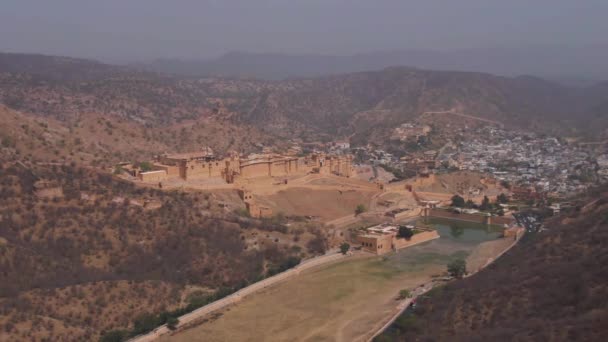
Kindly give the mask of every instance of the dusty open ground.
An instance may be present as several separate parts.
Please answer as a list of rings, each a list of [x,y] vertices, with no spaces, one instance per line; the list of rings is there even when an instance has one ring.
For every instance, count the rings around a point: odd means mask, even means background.
[[[352,260],[307,272],[263,292],[251,296],[222,313],[218,318],[172,336],[163,337],[162,341],[283,341],[289,340],[308,341],[361,341],[375,332],[386,318],[395,311],[397,293],[403,288],[413,289],[445,271],[445,265],[453,258],[478,254],[480,259],[488,257],[487,253],[497,252],[490,247],[476,253],[476,249],[482,242],[496,239],[499,234],[495,231],[476,225],[456,223],[452,224],[445,221],[433,221],[443,238],[417,246],[412,247],[384,258],[374,256]]]
[[[290,188],[272,195],[264,197],[265,203],[272,207],[274,212],[282,212],[289,214],[304,216],[306,215],[317,216],[324,220],[329,220],[344,216],[349,215],[354,213],[357,205],[362,204],[369,208],[372,196],[376,193],[371,191],[359,192],[346,190],[342,191],[338,190],[321,190],[305,188]]]
[[[162,341],[284,341],[289,340],[312,341],[352,341],[372,330],[378,321],[391,312],[398,292],[402,287],[414,287],[423,282],[434,272],[441,272],[441,267],[430,268],[406,275],[395,273],[378,265],[383,262],[380,258],[375,257],[333,265],[327,268],[304,274],[286,283],[251,297],[226,312],[216,320]]]

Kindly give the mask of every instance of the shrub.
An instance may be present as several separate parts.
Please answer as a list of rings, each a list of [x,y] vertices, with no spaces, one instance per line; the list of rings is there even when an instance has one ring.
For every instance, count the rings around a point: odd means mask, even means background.
[[[100,342],[121,342],[127,340],[127,339],[129,335],[128,331],[124,330],[112,330],[103,334],[100,338]]]
[[[448,273],[452,276],[459,279],[463,277],[467,273],[466,266],[466,261],[463,259],[456,259],[449,263],[447,266]]]
[[[171,316],[172,317],[168,317],[166,322],[167,326],[170,330],[174,330],[176,329],[178,324],[179,324],[179,319],[175,317]]]
[[[414,235],[414,231],[411,229],[405,226],[399,226],[398,234],[397,237],[400,238],[404,238],[408,240],[410,240],[413,235]]]
[[[458,195],[454,195],[451,199],[452,201],[451,206],[460,208],[465,207],[465,203],[466,205],[464,198]]]
[[[399,293],[399,299],[403,299],[410,298],[412,296],[409,290],[405,289],[401,289]]]
[[[358,204],[355,210],[355,215],[358,215],[363,213],[366,212],[367,209],[366,208],[363,204],[359,204],[359,206]]]
[[[345,242],[340,245],[340,251],[344,256],[349,251],[350,247],[351,246],[347,243]]]

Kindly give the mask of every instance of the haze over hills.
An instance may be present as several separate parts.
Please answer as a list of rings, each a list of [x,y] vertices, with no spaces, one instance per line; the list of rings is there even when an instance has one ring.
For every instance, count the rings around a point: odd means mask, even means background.
[[[242,0],[172,1],[161,0],[47,1],[2,0],[0,8],[0,342],[151,342],[332,341],[336,342],[455,341],[605,341],[608,334],[608,39],[608,0],[534,0],[487,1],[370,0]]]
[[[513,78],[482,73],[426,70],[398,67],[374,71],[279,81],[217,78],[192,78],[145,72],[84,60],[43,56],[4,54],[0,60],[0,101],[12,109],[61,121],[68,125],[75,125],[86,116],[114,117],[122,119],[112,124],[124,122],[139,127],[131,132],[148,132],[148,140],[153,130],[172,130],[170,147],[185,149],[203,141],[223,150],[243,147],[242,140],[251,136],[250,131],[255,130],[258,137],[301,138],[308,141],[334,136],[349,137],[357,144],[372,142],[380,146],[387,144],[393,128],[405,122],[425,120],[425,113],[432,112],[444,113],[431,118],[439,132],[451,123],[463,123],[463,116],[488,120],[514,128],[523,128],[572,136],[598,137],[605,133],[608,87],[603,83],[587,87],[571,87],[529,76]],[[176,131],[195,127],[220,127],[237,132],[228,143],[214,135],[195,133],[181,134]]]
[[[474,48],[454,50],[404,50],[382,51],[340,56],[336,55],[229,52],[215,59],[203,60],[181,59],[160,59],[139,65],[150,70],[193,76],[251,77],[265,79],[279,79],[308,77],[376,70],[394,66],[404,66],[435,70],[467,71],[488,73],[506,76],[535,75],[573,85],[589,85],[594,81],[608,80],[608,45],[566,46],[548,45],[505,48]]]
[[[0,201],[4,209],[0,211],[0,320],[5,336],[20,339],[96,339],[104,330],[133,328],[131,335],[150,330],[164,322],[168,311],[196,307],[293,264],[293,258],[307,257],[324,252],[329,234],[303,216],[288,222],[282,214],[270,219],[255,219],[239,214],[245,205],[234,191],[197,191],[165,190],[117,179],[106,171],[120,162],[142,162],[164,152],[190,152],[208,145],[220,155],[233,150],[244,153],[259,152],[265,146],[283,150],[290,139],[308,142],[348,140],[356,147],[370,144],[385,148],[395,144],[390,138],[395,127],[407,122],[423,122],[433,126],[433,131],[448,135],[467,125],[493,125],[595,139],[604,135],[608,126],[608,82],[586,87],[570,87],[532,76],[508,77],[476,72],[428,70],[404,67],[284,80],[272,80],[182,76],[65,57],[19,54],[0,54]],[[341,186],[327,191],[335,198],[345,197]],[[580,239],[580,251],[593,244],[593,240]],[[542,244],[542,254],[554,253],[549,244]],[[594,220],[604,214],[604,207],[594,215]],[[294,197],[315,197],[295,192]]]

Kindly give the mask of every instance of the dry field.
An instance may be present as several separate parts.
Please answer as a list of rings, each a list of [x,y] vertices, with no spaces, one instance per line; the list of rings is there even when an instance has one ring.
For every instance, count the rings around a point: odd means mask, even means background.
[[[322,220],[326,221],[353,214],[358,204],[363,204],[369,209],[372,197],[376,192],[371,191],[337,190],[324,190],[304,188],[297,188],[289,188],[272,195],[263,198],[265,203],[271,206],[275,212],[282,212],[286,214],[304,216],[308,215],[320,217]]]
[[[373,257],[333,265],[322,269],[303,274],[285,283],[246,299],[241,303],[224,312],[217,320],[199,326],[172,337],[166,337],[160,341],[282,341],[290,340],[307,341],[355,341],[376,328],[377,323],[392,312],[395,306],[396,294],[403,288],[414,287],[428,280],[431,275],[442,271],[443,267],[437,266],[411,273],[395,273],[389,269],[383,268],[381,258]]]
[[[478,260],[490,258],[501,251],[492,243],[497,235],[479,229],[461,231],[461,223],[450,227],[443,223],[440,232],[443,238],[410,248],[384,258],[374,256],[352,260],[307,272],[269,289],[251,296],[207,322],[172,336],[166,336],[160,341],[286,341],[290,340],[305,341],[363,341],[379,328],[395,309],[397,293],[402,289],[412,289],[430,280],[432,276],[443,273],[448,262],[453,259],[474,255]],[[482,243],[489,240],[489,244]]]

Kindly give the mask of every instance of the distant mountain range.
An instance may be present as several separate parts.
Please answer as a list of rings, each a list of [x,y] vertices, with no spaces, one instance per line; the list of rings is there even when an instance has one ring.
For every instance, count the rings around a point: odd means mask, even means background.
[[[426,70],[417,68],[391,67],[381,70],[282,80],[269,80],[217,77],[198,77],[142,71],[132,67],[114,66],[87,60],[50,56],[14,54],[0,54],[0,101],[10,109],[58,120],[58,125],[79,126],[86,119],[103,126],[97,132],[105,132],[107,124],[95,117],[112,120],[114,128],[132,132],[131,144],[146,147],[149,154],[162,149],[189,149],[205,144],[217,150],[245,149],[256,141],[280,141],[297,138],[307,141],[329,140],[348,137],[354,145],[373,144],[385,147],[394,145],[390,138],[396,127],[407,122],[421,122],[434,125],[438,135],[445,137],[457,131],[456,127],[464,128],[492,122],[506,126],[565,136],[575,136],[593,139],[608,135],[608,82],[576,87],[530,76],[508,77],[476,72]],[[29,135],[12,120],[11,127],[15,127],[25,139]],[[147,140],[162,142],[162,147],[151,148]],[[109,144],[104,147],[108,156],[116,155]],[[233,134],[213,134],[221,128]],[[93,137],[82,132],[84,141]],[[128,153],[130,145],[125,142],[124,151]],[[112,136],[114,140],[126,137],[122,135]],[[400,151],[405,146],[394,146]],[[108,138],[99,136],[100,141]]]
[[[533,75],[575,85],[588,85],[596,81],[608,79],[608,45],[574,47],[568,46],[536,46],[521,48],[502,48],[466,49],[450,51],[416,50],[383,51],[349,56],[299,55],[264,53],[230,52],[216,59],[206,60],[161,59],[148,63],[138,64],[138,66],[151,70],[190,76],[248,77],[266,79],[281,79],[307,77],[375,70],[393,66],[405,66],[425,69],[440,70],[483,72],[506,76]]]

